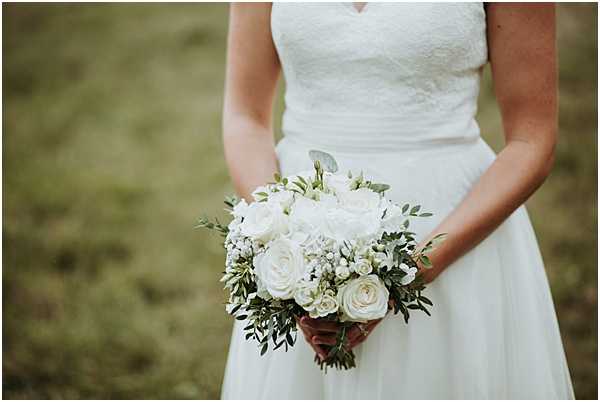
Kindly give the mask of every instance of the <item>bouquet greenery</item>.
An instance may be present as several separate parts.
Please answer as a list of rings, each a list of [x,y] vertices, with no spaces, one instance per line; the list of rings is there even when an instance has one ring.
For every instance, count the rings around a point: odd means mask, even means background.
[[[254,201],[249,204],[243,200],[228,197],[225,202],[234,218],[227,226],[201,218],[198,226],[215,230],[224,236],[226,252],[225,272],[221,280],[229,292],[227,311],[245,323],[246,339],[257,340],[263,355],[271,343],[274,349],[293,347],[297,336],[296,319],[305,315],[324,320],[331,320],[341,323],[336,345],[328,348],[326,359],[314,358],[322,368],[331,367],[348,369],[356,366],[354,353],[346,347],[346,333],[350,325],[383,318],[388,312],[401,313],[408,323],[410,310],[420,310],[429,315],[427,308],[433,303],[422,294],[425,287],[418,273],[417,262],[426,267],[432,267],[427,253],[444,235],[439,235],[418,251],[414,233],[409,230],[410,219],[432,216],[420,211],[420,206],[397,205],[384,197],[389,185],[368,181],[363,175],[339,174],[336,161],[330,154],[312,150],[309,154],[314,163],[314,171],[287,177],[275,176],[275,181],[253,192]]]

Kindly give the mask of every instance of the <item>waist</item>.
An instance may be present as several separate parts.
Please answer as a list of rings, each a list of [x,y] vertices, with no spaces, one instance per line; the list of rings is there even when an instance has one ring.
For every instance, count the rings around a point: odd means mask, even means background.
[[[283,117],[282,128],[285,140],[323,150],[333,149],[338,152],[363,152],[371,150],[379,152],[395,152],[407,150],[454,148],[477,142],[480,138],[479,126],[473,116],[458,116],[449,112],[443,112],[418,116],[346,114],[337,114],[317,112],[309,112],[286,109]]]

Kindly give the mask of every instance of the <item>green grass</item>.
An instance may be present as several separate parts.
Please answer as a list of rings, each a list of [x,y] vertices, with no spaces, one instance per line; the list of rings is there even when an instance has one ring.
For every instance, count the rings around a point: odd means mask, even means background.
[[[3,138],[3,391],[6,398],[218,398],[232,323],[222,310],[223,294],[218,280],[224,257],[217,237],[192,228],[200,214],[223,216],[221,198],[232,191],[222,156],[220,130],[227,10],[223,4],[17,5],[3,5],[4,105]],[[597,14],[595,5],[561,6],[559,18],[561,140],[557,152],[556,169],[543,187],[528,204],[547,266],[578,398],[597,398],[597,208],[597,134],[596,129],[597,107]],[[491,92],[489,70],[484,81],[479,117],[485,137],[497,150],[502,145],[501,124]]]

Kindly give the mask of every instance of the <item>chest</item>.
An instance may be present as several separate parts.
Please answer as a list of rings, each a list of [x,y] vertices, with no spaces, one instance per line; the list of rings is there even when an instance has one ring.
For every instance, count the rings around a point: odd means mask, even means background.
[[[485,14],[482,3],[369,3],[359,14],[350,3],[274,3],[271,18],[273,38],[283,64],[304,65],[308,70],[312,65],[347,67],[357,63],[391,68],[390,63],[399,69],[405,69],[412,74],[417,70],[422,72],[443,68],[453,70],[463,70],[481,65],[487,57],[485,26]]]

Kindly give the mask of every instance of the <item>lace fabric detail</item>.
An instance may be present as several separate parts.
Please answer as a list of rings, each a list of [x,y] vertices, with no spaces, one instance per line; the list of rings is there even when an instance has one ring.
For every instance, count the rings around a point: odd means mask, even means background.
[[[471,118],[477,101],[481,68],[487,61],[485,12],[481,3],[441,3],[437,4],[419,3],[371,3],[360,13],[351,11],[346,3],[274,3],[271,18],[273,38],[281,60],[287,88],[286,103],[289,110],[313,111],[347,114],[422,115],[433,114],[443,111],[458,111],[462,118]]]

